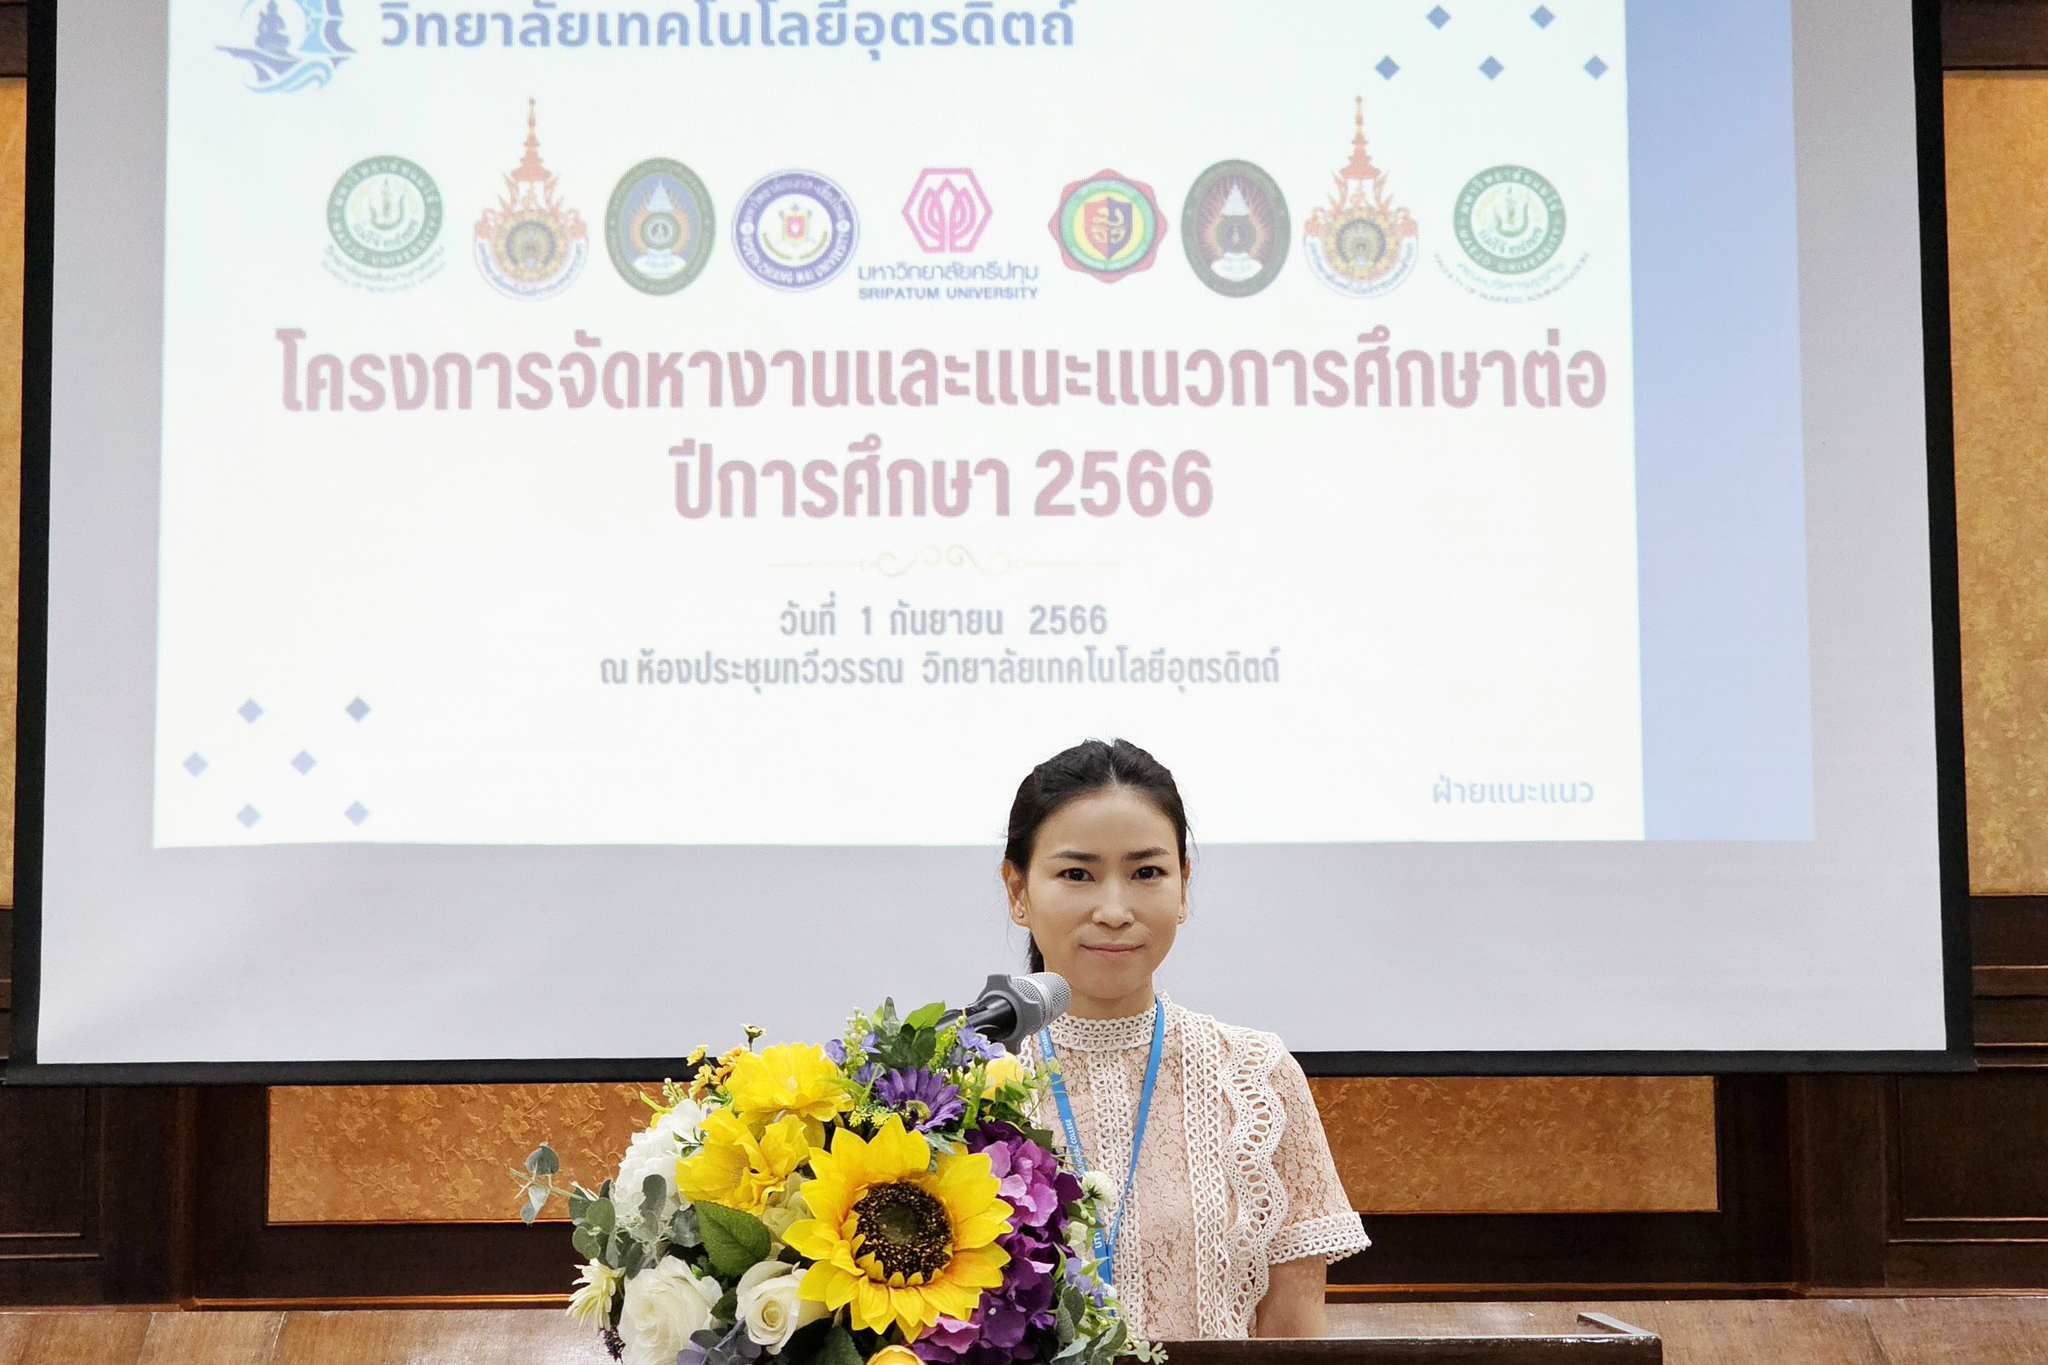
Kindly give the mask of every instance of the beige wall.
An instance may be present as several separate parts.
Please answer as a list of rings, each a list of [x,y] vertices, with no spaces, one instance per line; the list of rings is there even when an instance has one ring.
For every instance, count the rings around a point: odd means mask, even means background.
[[[1972,75],[1949,78],[1949,140],[1959,508],[1972,883],[1979,894],[2048,893],[2048,440],[2048,236],[2038,225],[2040,186],[2048,183],[2048,77]],[[1495,1079],[1322,1080],[1316,1091],[1347,1185],[1360,1209],[1383,1212],[1657,1210],[1713,1208],[1716,1183],[1712,1083],[1696,1078]],[[542,1136],[560,1143],[571,1172],[594,1180],[621,1146],[638,1113],[634,1087],[596,1086],[295,1087],[272,1092],[271,1217],[281,1221],[508,1218],[514,1199],[513,1167]],[[0,82],[0,312],[0,573],[12,571],[17,521],[22,82]],[[14,591],[0,583],[0,705],[13,708]],[[11,809],[12,763],[0,763],[0,797]]]

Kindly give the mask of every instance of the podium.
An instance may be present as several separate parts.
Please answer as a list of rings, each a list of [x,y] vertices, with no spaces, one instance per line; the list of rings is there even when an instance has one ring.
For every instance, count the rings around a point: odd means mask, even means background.
[[[1558,1334],[1459,1336],[1368,1336],[1289,1340],[1163,1342],[1170,1365],[1645,1365],[1662,1365],[1662,1338],[1602,1313],[1582,1312],[1577,1320],[1585,1330]]]

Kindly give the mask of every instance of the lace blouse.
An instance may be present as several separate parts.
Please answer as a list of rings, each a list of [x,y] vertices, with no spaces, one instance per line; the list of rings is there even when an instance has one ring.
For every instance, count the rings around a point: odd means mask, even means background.
[[[1130,1163],[1133,1128],[1154,1029],[1154,1009],[1168,1011],[1162,1062],[1135,1182],[1114,1254],[1114,1279],[1135,1333],[1156,1340],[1247,1337],[1274,1264],[1315,1255],[1333,1261],[1370,1245],[1343,1191],[1303,1072],[1276,1035],[1224,1024],[1181,1007],[1162,996],[1143,1015],[1109,1020],[1062,1018],[1051,1025],[1054,1044],[1089,1167],[1110,1179],[1113,1206]],[[1047,1096],[1039,1116],[1046,1129],[1062,1134],[1056,1104]],[[1031,1062],[1039,1061],[1036,1037],[1024,1049]]]

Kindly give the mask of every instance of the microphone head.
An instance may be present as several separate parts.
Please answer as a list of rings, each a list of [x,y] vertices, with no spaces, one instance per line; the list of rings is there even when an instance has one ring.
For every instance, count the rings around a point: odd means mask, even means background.
[[[1012,984],[1020,1002],[1018,1036],[1026,1036],[1037,1031],[1064,1014],[1071,1004],[1071,989],[1067,981],[1057,973],[1048,971],[1012,978]]]

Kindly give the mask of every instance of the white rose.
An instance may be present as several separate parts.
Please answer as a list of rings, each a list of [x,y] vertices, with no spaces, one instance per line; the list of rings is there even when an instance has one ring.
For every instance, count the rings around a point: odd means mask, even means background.
[[[710,1325],[713,1308],[724,1293],[713,1277],[697,1277],[678,1259],[666,1258],[627,1280],[619,1329],[623,1341],[625,1365],[674,1365],[676,1354],[689,1344],[690,1336]]]
[[[676,1166],[683,1141],[696,1141],[700,1138],[704,1109],[686,1099],[669,1112],[658,1116],[651,1126],[633,1135],[614,1181],[614,1201],[622,1220],[634,1218],[639,1214],[646,1177],[656,1175],[662,1179],[665,1193],[657,1224],[665,1223],[674,1209]]]
[[[779,1351],[797,1330],[825,1315],[827,1310],[824,1304],[798,1297],[799,1268],[782,1262],[764,1261],[750,1268],[739,1281],[736,1292],[737,1313],[751,1341],[772,1351]]]

